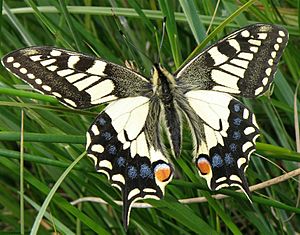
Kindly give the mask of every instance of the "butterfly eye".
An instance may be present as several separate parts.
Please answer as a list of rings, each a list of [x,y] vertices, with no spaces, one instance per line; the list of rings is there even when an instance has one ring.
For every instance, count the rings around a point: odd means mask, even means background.
[[[162,71],[166,70],[160,63],[159,65],[159,69]]]
[[[197,161],[196,160],[196,164],[201,174],[202,175],[206,175],[210,173],[211,169],[211,165],[209,161],[205,158],[203,157],[199,157]]]
[[[150,72],[151,76],[153,76],[155,69],[152,67]]]
[[[155,178],[161,182],[166,182],[170,177],[172,173],[172,169],[171,169],[170,165],[169,165],[165,163],[161,163],[161,164],[156,165],[154,169]]]

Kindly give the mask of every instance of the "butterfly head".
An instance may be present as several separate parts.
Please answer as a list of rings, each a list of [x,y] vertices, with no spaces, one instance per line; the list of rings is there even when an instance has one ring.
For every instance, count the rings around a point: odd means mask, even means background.
[[[156,88],[162,86],[162,83],[167,83],[170,85],[175,85],[175,80],[172,74],[165,68],[161,65],[161,64],[157,63],[153,65],[151,72],[151,79],[153,86],[154,87]]]

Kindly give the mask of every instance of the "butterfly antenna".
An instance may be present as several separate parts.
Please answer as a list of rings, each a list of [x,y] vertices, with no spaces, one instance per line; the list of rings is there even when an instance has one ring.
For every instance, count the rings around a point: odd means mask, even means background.
[[[161,53],[161,51],[165,35],[166,29],[166,18],[167,20],[166,15],[163,19],[162,30],[162,35],[159,47],[158,54],[159,58],[158,58],[160,62],[162,62]]]
[[[148,56],[142,51],[131,42],[127,39],[126,35],[121,31],[123,30],[119,30],[119,32],[127,44],[129,45],[138,52],[146,58],[152,63],[153,63],[153,62],[149,56]]]
[[[131,42],[128,39],[121,29],[123,27],[128,27],[128,24],[126,20],[123,19],[120,15],[119,17],[114,13],[113,9],[111,9],[112,13],[113,18],[114,16],[115,22],[119,30],[120,35],[121,35],[127,45],[127,46],[132,48],[150,61],[152,65],[153,62],[149,56],[148,56],[138,48]],[[133,58],[134,58],[134,54],[133,56],[131,49],[130,52],[131,53]]]

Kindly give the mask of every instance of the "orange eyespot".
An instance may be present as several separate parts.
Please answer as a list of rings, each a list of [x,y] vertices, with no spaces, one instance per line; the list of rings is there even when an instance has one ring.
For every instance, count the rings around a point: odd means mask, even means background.
[[[201,174],[204,175],[209,174],[211,170],[211,166],[208,160],[202,157],[198,159],[197,162],[197,166]]]
[[[155,166],[154,170],[155,178],[161,182],[163,182],[167,181],[170,177],[172,172],[171,167],[167,164],[163,163],[161,164],[157,164],[159,165]]]

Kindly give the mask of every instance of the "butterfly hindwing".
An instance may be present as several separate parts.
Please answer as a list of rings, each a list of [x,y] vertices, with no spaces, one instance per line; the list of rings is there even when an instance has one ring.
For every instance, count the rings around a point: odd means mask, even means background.
[[[97,172],[105,173],[113,185],[122,191],[123,199],[123,218],[124,226],[127,226],[132,203],[137,200],[149,198],[159,199],[163,197],[165,185],[172,179],[172,169],[161,149],[158,149],[148,136],[151,134],[158,135],[158,133],[149,133],[149,129],[154,130],[158,128],[145,128],[151,125],[157,126],[159,123],[148,121],[151,110],[149,99],[140,95],[139,97],[132,97],[121,99],[110,104],[106,108],[95,120],[92,124],[87,133],[87,153],[94,161]]]
[[[273,80],[277,67],[278,62],[287,43],[288,38],[288,34],[287,30],[279,26],[264,24],[254,24],[246,27],[232,33],[223,39],[217,42],[205,50],[193,59],[179,71],[175,73],[176,78],[180,84],[188,90],[198,89],[203,90],[212,90],[224,92],[235,95],[251,98],[261,95],[268,89],[270,84]]]
[[[244,174],[248,164],[250,155],[255,149],[255,141],[259,133],[254,114],[241,103],[230,95],[222,92],[200,90],[187,92],[186,95],[189,104],[196,116],[199,118],[198,123],[191,123],[198,118],[194,118],[190,120],[192,130],[194,133],[194,142],[196,143],[195,156],[195,160],[200,176],[206,179],[208,186],[213,190],[217,190],[224,187],[233,186],[237,186],[244,190],[249,195],[248,185]],[[197,129],[193,128],[197,125]]]
[[[37,90],[45,94],[55,96],[59,101],[68,106],[74,108],[86,108],[117,99],[126,97],[139,95],[141,91],[149,89],[149,83],[146,78],[122,66],[100,59],[80,53],[52,47],[29,47],[11,52],[2,58],[3,65],[13,73],[29,84]],[[126,89],[130,86],[131,89]]]

